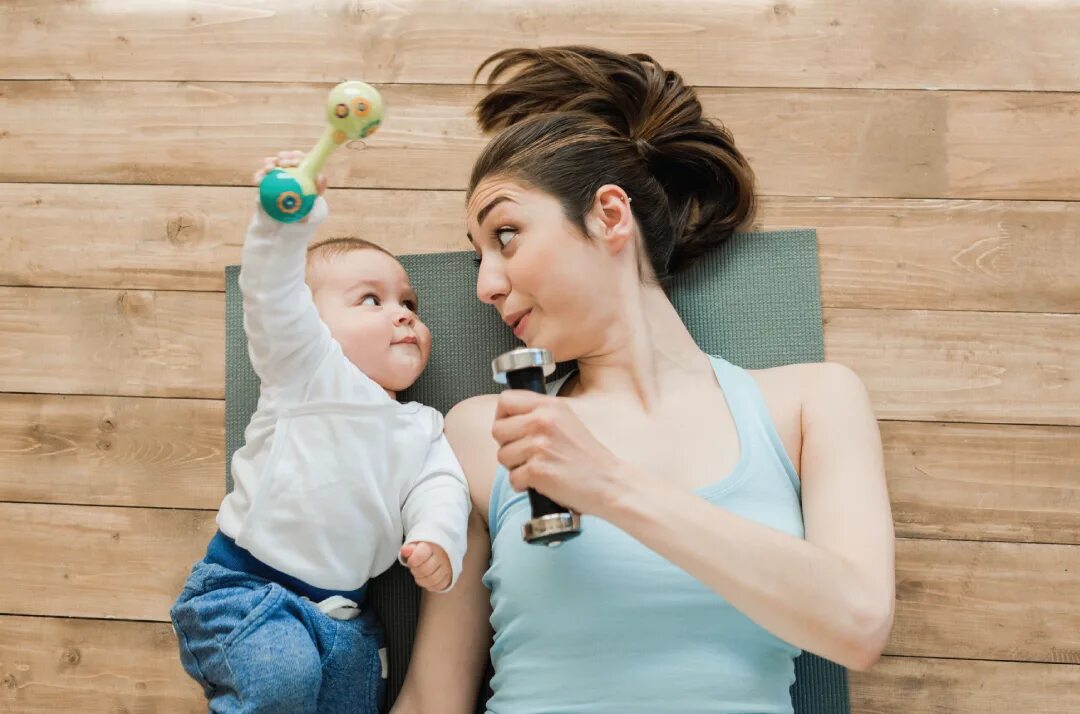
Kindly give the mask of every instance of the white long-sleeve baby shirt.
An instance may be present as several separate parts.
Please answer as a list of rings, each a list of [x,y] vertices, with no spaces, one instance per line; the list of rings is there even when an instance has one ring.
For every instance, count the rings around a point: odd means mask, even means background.
[[[262,383],[257,408],[245,431],[245,442],[231,460],[234,490],[223,499],[217,519],[219,529],[265,564],[318,588],[343,591],[356,589],[393,565],[403,542],[428,541],[441,546],[450,557],[453,585],[458,579],[465,550],[470,499],[464,474],[442,430],[442,416],[437,410],[417,403],[400,404],[351,362],[320,317],[304,279],[307,242],[327,214],[326,202],[319,197],[306,223],[285,224],[273,220],[258,206],[245,238],[239,279],[249,354]]]

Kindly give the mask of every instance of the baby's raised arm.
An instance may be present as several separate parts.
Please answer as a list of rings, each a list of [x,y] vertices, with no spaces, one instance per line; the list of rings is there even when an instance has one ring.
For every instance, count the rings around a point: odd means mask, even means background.
[[[320,318],[305,280],[307,245],[316,228],[328,216],[328,208],[322,194],[326,186],[326,180],[321,176],[318,185],[320,195],[308,217],[302,222],[287,224],[274,220],[257,203],[244,243],[239,280],[244,310],[244,325],[253,367],[265,385],[284,386],[302,379],[312,373],[331,348],[332,340],[329,330]],[[276,157],[270,157],[255,175],[256,185],[269,168],[298,165],[303,152],[282,152]]]

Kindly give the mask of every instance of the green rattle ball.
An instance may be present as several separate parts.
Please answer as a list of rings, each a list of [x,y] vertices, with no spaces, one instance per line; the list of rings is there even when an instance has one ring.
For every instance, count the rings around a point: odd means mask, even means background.
[[[261,205],[271,217],[281,222],[290,223],[302,220],[311,210],[317,197],[315,180],[331,152],[346,142],[368,137],[377,131],[383,116],[383,101],[378,91],[370,85],[359,81],[349,81],[336,85],[329,94],[326,103],[328,126],[319,141],[298,167],[285,169],[278,168],[271,171],[260,181],[259,192]]]

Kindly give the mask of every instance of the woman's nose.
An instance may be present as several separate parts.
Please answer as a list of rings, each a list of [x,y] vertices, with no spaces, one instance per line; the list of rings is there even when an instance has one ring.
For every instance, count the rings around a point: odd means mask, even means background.
[[[476,292],[478,299],[485,303],[494,305],[509,292],[510,287],[504,271],[490,261],[485,261],[481,263],[477,277]]]

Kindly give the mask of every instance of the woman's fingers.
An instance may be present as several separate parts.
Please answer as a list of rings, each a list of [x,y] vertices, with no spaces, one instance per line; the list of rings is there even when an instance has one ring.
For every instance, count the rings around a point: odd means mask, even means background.
[[[529,415],[518,415],[520,416],[505,417],[499,418],[493,423],[491,432],[492,436],[499,445],[503,446],[523,438],[529,433],[531,421]]]
[[[498,400],[495,415],[496,419],[530,413],[547,402],[555,399],[554,397],[525,390],[515,390],[511,389],[501,393]]]

